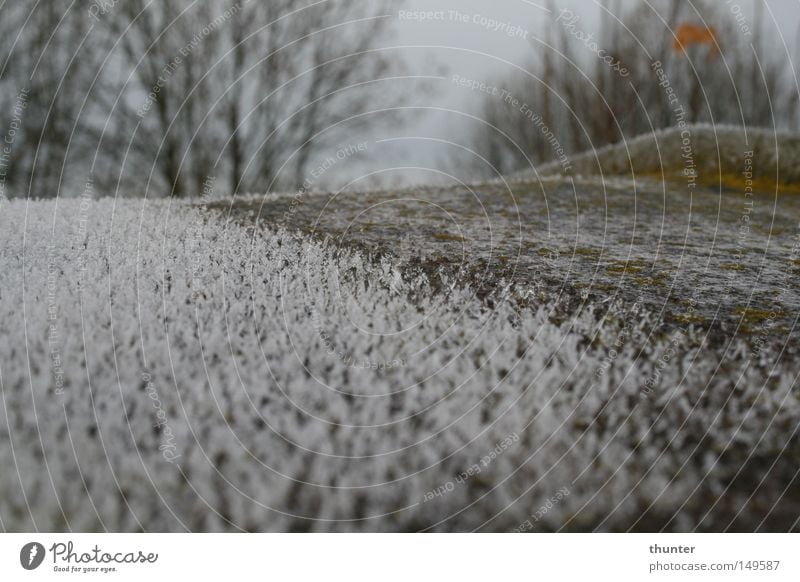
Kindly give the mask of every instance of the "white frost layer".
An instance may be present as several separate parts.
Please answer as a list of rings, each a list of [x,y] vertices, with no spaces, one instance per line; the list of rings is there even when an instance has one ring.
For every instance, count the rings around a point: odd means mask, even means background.
[[[716,499],[747,454],[770,459],[788,445],[800,418],[800,407],[789,370],[778,367],[767,383],[764,369],[748,363],[742,345],[727,355],[668,338],[648,343],[641,333],[653,324],[646,316],[620,313],[620,321],[599,326],[590,308],[559,325],[549,322],[547,307],[519,313],[505,303],[489,310],[465,288],[456,287],[448,296],[433,294],[424,279],[407,280],[387,258],[376,262],[282,232],[254,231],[192,206],[167,201],[7,202],[0,209],[0,523],[5,530],[327,530],[508,529],[517,527],[561,491],[570,491],[538,517],[533,529],[627,528],[649,507],[678,528],[693,528],[702,513],[682,505],[698,487],[704,499]],[[747,494],[728,492],[731,505],[740,508]],[[768,482],[782,488],[780,474]]]

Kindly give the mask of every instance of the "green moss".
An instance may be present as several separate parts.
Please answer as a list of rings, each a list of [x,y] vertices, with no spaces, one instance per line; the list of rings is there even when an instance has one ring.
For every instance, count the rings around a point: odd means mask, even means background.
[[[595,257],[599,257],[601,253],[600,249],[580,247],[576,247],[573,252],[575,255],[582,256]]]
[[[433,238],[440,241],[465,242],[467,239],[461,236],[455,235],[448,233],[433,233]]]
[[[617,286],[612,284],[598,283],[594,283],[590,285],[581,283],[575,284],[575,288],[587,288],[591,290],[598,291],[608,292],[616,290]]]
[[[749,185],[755,193],[775,194],[776,188],[779,193],[794,194],[800,193],[800,185],[784,182],[776,182],[774,177],[765,176],[753,178]],[[748,185],[744,177],[741,173],[722,173],[721,175],[715,172],[709,172],[706,179],[701,180],[702,183],[710,187],[718,187],[721,185],[727,188],[744,192]]]
[[[748,307],[740,307],[735,309],[734,313],[740,317],[742,322],[749,324],[758,324],[770,319],[771,313],[775,319],[783,317],[785,313],[781,311],[773,311]]]
[[[696,324],[701,325],[706,322],[705,318],[697,314],[684,313],[674,315],[674,319],[679,323],[686,324]]]
[[[631,277],[631,280],[638,285],[643,286],[650,286],[650,287],[663,285],[663,277],[657,275],[652,277],[642,276],[635,276]]]
[[[720,265],[720,269],[727,271],[734,271],[741,272],[747,270],[744,266],[739,263],[725,263]]]
[[[618,274],[629,273],[631,274],[643,272],[644,266],[640,262],[636,261],[622,262],[624,261],[616,261],[608,266],[607,271],[612,274]]]

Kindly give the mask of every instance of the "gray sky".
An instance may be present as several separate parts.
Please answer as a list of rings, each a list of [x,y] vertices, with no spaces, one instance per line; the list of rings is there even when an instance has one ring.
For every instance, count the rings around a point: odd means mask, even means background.
[[[499,0],[492,2],[485,0],[406,0],[406,11],[457,11],[470,17],[468,24],[449,19],[451,14],[445,14],[445,20],[429,21],[415,21],[397,17],[396,27],[398,44],[407,45],[438,45],[451,48],[430,49],[430,53],[443,63],[455,69],[464,68],[489,75],[499,62],[494,57],[520,63],[532,50],[531,44],[523,38],[508,36],[501,31],[496,32],[471,20],[477,16],[522,27],[529,33],[528,38],[542,35],[544,26],[550,22],[545,0]],[[764,28],[769,35],[782,34],[789,48],[794,48],[800,17],[800,0],[715,0],[723,9],[726,5],[731,12],[738,6],[746,21],[752,26],[754,2],[765,1]],[[554,0],[556,10],[567,8],[581,16],[581,27],[588,32],[595,31],[599,20],[600,4],[597,0]],[[624,12],[646,0],[622,0],[621,5]]]
[[[412,104],[421,107],[453,109],[475,113],[482,94],[458,86],[451,81],[453,75],[489,82],[514,73],[513,63],[522,67],[535,49],[531,39],[542,36],[545,26],[553,22],[544,0],[407,0],[403,6],[404,13],[394,12],[395,35],[392,43],[408,48],[401,50],[411,75],[440,75],[443,79],[432,81],[433,91],[412,96]],[[397,137],[434,136],[438,139],[459,141],[463,136],[457,116],[432,109],[391,136],[381,136],[391,141],[381,142],[372,152],[381,159],[404,160],[397,165],[428,166],[441,164],[442,143],[423,140],[392,140]],[[794,51],[800,15],[800,0],[767,0],[764,15],[765,38],[777,41],[783,36],[787,45]],[[595,32],[599,21],[600,3],[596,0],[554,0],[556,9],[568,8],[580,16],[580,28],[588,33]],[[719,3],[720,10],[740,11],[746,25],[753,26],[753,2],[762,0],[713,0]],[[406,170],[402,182],[426,182],[437,176],[429,173]],[[646,0],[621,0],[622,12],[626,11]],[[407,14],[415,12],[434,13],[431,18],[422,19]]]

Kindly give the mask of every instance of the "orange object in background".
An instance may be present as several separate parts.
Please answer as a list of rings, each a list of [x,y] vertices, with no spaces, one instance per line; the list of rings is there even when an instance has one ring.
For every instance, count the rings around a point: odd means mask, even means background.
[[[709,48],[708,59],[711,60],[718,54],[718,48],[714,28],[712,27],[706,27],[688,23],[685,23],[678,26],[674,32],[675,38],[672,47],[675,52],[685,52],[687,47],[694,45],[708,45]]]

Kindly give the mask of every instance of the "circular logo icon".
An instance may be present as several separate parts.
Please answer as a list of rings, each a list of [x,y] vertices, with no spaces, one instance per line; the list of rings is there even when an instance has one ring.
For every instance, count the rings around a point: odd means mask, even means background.
[[[43,545],[37,542],[29,542],[23,546],[20,552],[20,562],[23,568],[27,570],[32,570],[40,566],[44,559],[45,555],[45,549]]]

